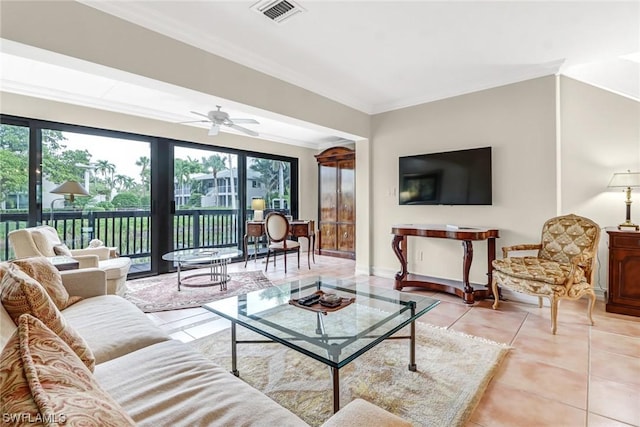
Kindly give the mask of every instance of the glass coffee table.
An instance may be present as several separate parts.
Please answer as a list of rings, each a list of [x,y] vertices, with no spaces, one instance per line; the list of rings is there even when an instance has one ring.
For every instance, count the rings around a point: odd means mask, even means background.
[[[177,278],[178,292],[182,286],[195,287],[202,287],[220,285],[220,290],[226,290],[226,284],[231,277],[227,274],[227,266],[232,259],[240,256],[242,252],[234,248],[199,248],[197,249],[187,249],[179,250],[167,253],[162,256],[163,260],[175,262],[177,266]],[[181,277],[181,271],[187,269],[202,268],[209,267],[209,271],[200,273],[196,273]],[[209,281],[202,283],[193,283],[185,282],[185,280],[201,276],[209,276]]]
[[[415,320],[436,306],[440,301],[427,297],[374,286],[349,280],[319,277],[295,281],[202,305],[206,309],[231,321],[232,374],[239,376],[237,365],[237,343],[277,342],[329,366],[331,371],[333,391],[333,409],[336,413],[340,409],[339,394],[339,370],[343,367],[386,339],[409,339],[409,370],[415,371]],[[297,300],[318,291],[336,294],[349,302],[338,309],[326,309],[316,304],[315,308],[302,307],[296,304]],[[237,339],[236,325],[240,325],[267,338],[268,341],[242,341]],[[407,336],[393,336],[408,325],[409,331]]]

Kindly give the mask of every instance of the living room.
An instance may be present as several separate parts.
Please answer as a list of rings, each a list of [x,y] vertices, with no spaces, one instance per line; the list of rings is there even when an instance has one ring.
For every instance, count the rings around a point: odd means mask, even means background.
[[[588,217],[603,227],[617,226],[624,218],[624,194],[606,189],[613,173],[640,170],[640,106],[637,98],[617,94],[560,74],[553,73],[448,98],[371,115],[164,36],[76,2],[2,2],[1,39],[95,63],[225,98],[354,136],[356,155],[356,209],[358,213],[355,272],[390,279],[398,272],[398,262],[391,248],[391,226],[400,223],[436,223],[499,228],[498,248],[518,243],[538,241],[542,223],[557,214],[574,213]],[[228,134],[220,135],[213,143],[202,129],[2,91],[1,114],[203,143],[295,157],[299,160],[299,189],[299,210],[299,218],[318,218],[316,150],[261,140],[258,149],[254,139]],[[471,148],[491,145],[493,152],[493,202],[491,206],[398,206],[398,156]],[[459,278],[461,250],[459,242],[419,239],[412,244],[409,260],[410,271],[443,277]],[[602,301],[608,282],[608,250],[605,232],[599,243],[596,292]],[[476,261],[471,265],[471,281],[483,282],[486,276],[486,264]],[[476,245],[474,259],[484,261],[487,252],[483,245]],[[216,69],[224,79],[207,78],[210,69]],[[632,219],[638,220],[638,209],[632,206]],[[139,52],[147,53],[142,61]],[[191,68],[183,64],[200,64]]]

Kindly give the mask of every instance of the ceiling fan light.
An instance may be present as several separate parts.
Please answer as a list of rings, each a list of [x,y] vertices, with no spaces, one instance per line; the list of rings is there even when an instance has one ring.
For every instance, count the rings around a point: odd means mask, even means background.
[[[220,127],[219,125],[215,124],[213,124],[210,129],[208,133],[209,136],[214,136],[218,135]]]

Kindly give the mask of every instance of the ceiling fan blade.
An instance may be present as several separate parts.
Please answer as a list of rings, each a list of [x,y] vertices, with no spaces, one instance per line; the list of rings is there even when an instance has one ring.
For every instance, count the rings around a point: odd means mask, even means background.
[[[260,124],[257,120],[253,119],[231,118],[230,120],[235,123],[238,124],[238,123],[243,124]]]
[[[194,120],[192,121],[188,121],[178,122],[178,124],[182,124],[197,123],[209,123],[212,121],[208,120]]]
[[[256,132],[252,130],[239,126],[235,124],[230,124],[229,127],[245,133],[252,136],[257,136],[260,135]]]
[[[218,135],[220,127],[219,125],[215,124],[213,124],[209,130],[208,135],[210,136],[214,136]]]
[[[196,115],[201,116],[207,118],[210,122],[210,119],[208,115],[194,111],[191,111],[191,113]]]

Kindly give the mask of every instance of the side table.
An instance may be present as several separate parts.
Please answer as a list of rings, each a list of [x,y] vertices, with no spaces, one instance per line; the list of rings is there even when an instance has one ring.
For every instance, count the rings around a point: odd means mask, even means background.
[[[64,256],[55,256],[54,257],[50,257],[46,258],[60,271],[79,269],[79,262],[72,257]]]
[[[615,227],[607,227],[606,231],[609,237],[609,267],[608,292],[606,306],[606,311],[622,314],[640,316],[640,231],[619,230]]]

